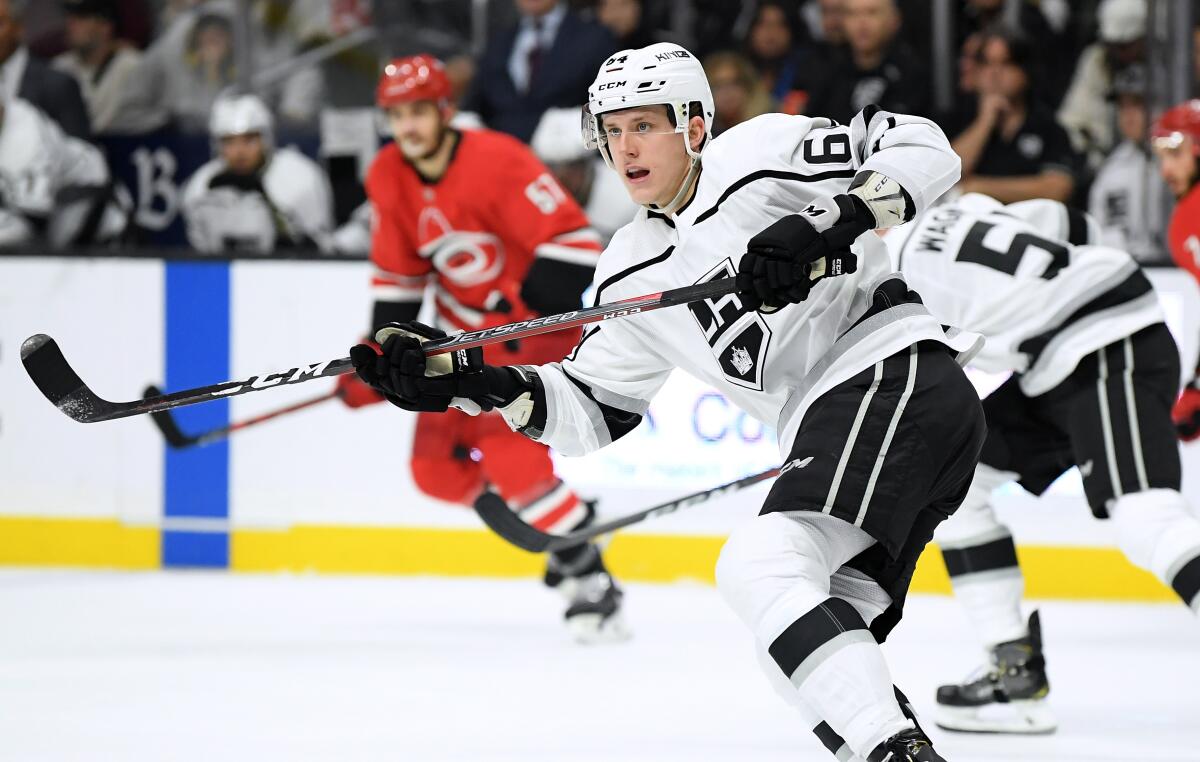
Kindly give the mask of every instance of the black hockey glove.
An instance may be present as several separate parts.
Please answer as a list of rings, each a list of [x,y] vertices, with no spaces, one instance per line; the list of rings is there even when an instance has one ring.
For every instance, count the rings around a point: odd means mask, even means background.
[[[406,410],[424,412],[443,412],[452,405],[474,415],[483,408],[470,397],[481,396],[486,390],[482,349],[476,348],[427,357],[420,346],[427,341],[447,337],[444,331],[414,321],[406,323],[390,323],[380,328],[375,337],[381,348],[381,354],[369,345],[361,344],[351,348],[350,356],[359,377],[395,405]]]
[[[420,346],[427,341],[447,337],[445,332],[418,322],[388,323],[375,334],[382,351],[367,344],[358,344],[350,350],[350,356],[359,377],[393,404],[406,410],[418,412],[444,412],[451,406],[473,415],[497,409],[515,430],[539,437],[545,424],[544,392],[534,369],[519,367],[497,367],[484,364],[482,348],[475,348],[427,357]]]
[[[749,240],[739,266],[737,281],[740,298],[751,308],[767,312],[807,300],[813,284],[822,278],[854,273],[857,268],[857,257],[848,248],[858,236],[874,227],[874,217],[863,201],[855,196],[840,195],[824,203],[812,203],[800,214],[783,217]]]

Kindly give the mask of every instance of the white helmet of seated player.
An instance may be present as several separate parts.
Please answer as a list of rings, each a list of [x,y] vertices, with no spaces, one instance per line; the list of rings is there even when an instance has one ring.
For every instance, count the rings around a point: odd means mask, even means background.
[[[241,95],[225,94],[218,97],[214,103],[209,122],[209,130],[213,143],[214,154],[221,154],[221,144],[224,139],[239,136],[258,135],[261,141],[264,157],[270,154],[274,146],[273,119],[270,111],[266,105],[258,96],[250,94]]]
[[[589,149],[598,149],[609,167],[616,169],[608,142],[609,134],[603,123],[603,116],[608,113],[645,106],[665,106],[674,133],[678,133],[691,162],[686,175],[670,201],[661,205],[646,203],[642,205],[670,214],[678,208],[699,171],[701,150],[711,134],[714,111],[713,97],[702,64],[688,51],[675,43],[658,43],[639,49],[629,49],[618,52],[603,63],[588,92],[589,100],[583,112],[582,126],[584,142]],[[703,120],[703,133],[698,148],[694,148],[689,137],[689,121],[696,115]]]

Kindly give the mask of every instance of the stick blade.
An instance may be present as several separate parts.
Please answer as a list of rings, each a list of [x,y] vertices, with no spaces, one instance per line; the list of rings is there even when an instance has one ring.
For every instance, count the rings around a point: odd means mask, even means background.
[[[196,438],[185,435],[170,412],[164,410],[150,413],[151,418],[169,446],[173,449],[185,449],[198,444]],[[150,385],[145,388],[143,398],[152,398],[162,396],[163,392],[156,386]]]
[[[62,412],[76,421],[86,423],[102,420],[110,404],[94,395],[70,366],[54,339],[44,334],[35,334],[24,341],[21,347],[21,358],[28,375],[44,396]]]
[[[524,522],[511,509],[504,500],[494,493],[485,492],[474,503],[475,511],[489,528],[503,539],[516,546],[527,551],[537,553],[544,552],[555,537],[540,531]]]

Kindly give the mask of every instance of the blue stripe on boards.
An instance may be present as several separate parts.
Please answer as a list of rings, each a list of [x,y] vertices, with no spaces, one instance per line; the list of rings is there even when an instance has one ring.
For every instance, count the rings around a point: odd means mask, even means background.
[[[207,385],[229,379],[230,342],[230,264],[222,262],[170,262],[165,264],[165,390],[170,391]],[[228,519],[229,512],[229,449],[226,440],[182,451],[166,448],[164,460],[164,518]],[[195,567],[228,568],[229,559],[228,531],[195,531],[165,530],[162,534],[162,562],[165,567]],[[229,424],[229,401],[225,399],[173,411],[185,432],[203,431]]]

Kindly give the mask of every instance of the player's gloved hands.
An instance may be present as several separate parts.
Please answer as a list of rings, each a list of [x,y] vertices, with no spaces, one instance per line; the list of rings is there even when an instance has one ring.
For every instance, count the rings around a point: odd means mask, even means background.
[[[1173,409],[1172,416],[1180,439],[1184,441],[1192,441],[1200,437],[1200,390],[1197,386],[1197,380],[1194,380],[1184,388]]]
[[[874,218],[861,200],[850,196],[840,196],[828,201],[831,211],[813,202],[802,214],[783,217],[750,239],[740,263],[737,278],[739,295],[749,307],[766,312],[777,310],[786,304],[799,303],[808,298],[813,283],[823,278],[853,273],[857,268],[857,257],[849,249],[850,244],[863,232],[870,229]],[[835,212],[844,206],[845,218],[820,232],[811,220],[813,210],[832,219]],[[867,215],[871,223],[858,218],[859,213]]]
[[[482,398],[487,389],[481,348],[473,348],[427,357],[421,347],[427,341],[447,337],[444,331],[414,321],[406,323],[390,323],[379,329],[375,337],[382,350],[381,354],[368,344],[359,344],[351,349],[350,356],[360,379],[383,395],[390,402],[406,410],[424,412],[445,412],[451,405],[474,416],[486,408],[470,398]]]

